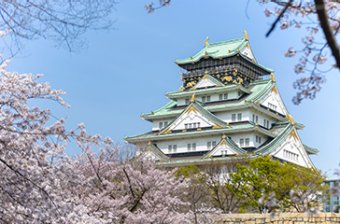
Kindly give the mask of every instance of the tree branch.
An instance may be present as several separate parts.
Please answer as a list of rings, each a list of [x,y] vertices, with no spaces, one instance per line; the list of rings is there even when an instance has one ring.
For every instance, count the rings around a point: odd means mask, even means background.
[[[274,22],[271,27],[268,31],[265,36],[268,37],[269,37],[269,36],[275,28],[277,24],[283,16],[284,14],[291,5],[291,4],[293,0],[289,0],[289,2],[288,2],[280,13],[279,15]]]
[[[325,7],[324,1],[322,0],[314,0],[315,4],[316,11],[320,22],[320,25],[323,31],[328,44],[335,59],[337,68],[340,70],[340,55],[339,48],[336,41],[330,26],[329,23],[327,13]]]

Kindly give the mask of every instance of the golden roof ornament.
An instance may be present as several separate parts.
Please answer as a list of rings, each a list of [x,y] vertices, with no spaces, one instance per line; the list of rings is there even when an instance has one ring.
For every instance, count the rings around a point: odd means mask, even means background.
[[[209,37],[207,36],[205,40],[204,47],[205,45],[205,47],[209,45]]]
[[[245,29],[244,31],[244,39],[248,41],[249,40],[248,33]]]
[[[293,115],[288,114],[287,116],[287,120],[293,125],[297,124],[296,123],[292,116]]]
[[[274,83],[276,81],[275,76],[274,72],[273,74],[272,72],[271,74],[270,77],[271,75],[271,79]]]
[[[190,101],[191,103],[195,102],[195,97],[196,99],[195,93],[194,93],[191,98]]]

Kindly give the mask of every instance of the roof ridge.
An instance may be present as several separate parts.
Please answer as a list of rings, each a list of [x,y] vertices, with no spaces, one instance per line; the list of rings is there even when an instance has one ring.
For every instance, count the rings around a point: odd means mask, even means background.
[[[246,41],[243,37],[241,38],[234,39],[222,41],[213,43],[209,43],[206,47],[208,47],[212,45],[220,45],[233,42],[242,41]]]

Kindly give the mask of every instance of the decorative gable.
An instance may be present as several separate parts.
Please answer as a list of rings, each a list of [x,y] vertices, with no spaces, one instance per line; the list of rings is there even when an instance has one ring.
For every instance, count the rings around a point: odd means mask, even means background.
[[[279,159],[293,163],[297,164],[298,165],[311,168],[314,167],[299,137],[296,130],[294,129],[293,129],[283,142],[279,145],[275,151],[271,153],[271,155]]]
[[[227,124],[219,119],[214,115],[212,114],[197,103],[196,102],[192,102],[171,124],[160,133],[161,134],[165,134],[170,133],[173,131],[192,129],[211,128],[220,128],[225,127],[228,125]]]
[[[155,161],[166,160],[164,159],[169,159],[158,147],[150,142],[146,147],[144,152],[141,155],[143,158],[148,159]]]
[[[226,156],[230,156],[235,155],[242,154],[242,152],[246,152],[245,151],[237,146],[229,137],[223,136],[220,142],[208,153],[203,157],[207,158],[212,157]]]
[[[261,100],[261,104],[264,106],[277,112],[284,115],[288,115],[288,114],[287,110],[277,89],[275,85],[274,85],[271,92],[270,92]]]
[[[201,79],[194,87],[196,89],[206,88],[213,87],[221,87],[225,85],[218,80],[211,76],[206,74],[207,75],[204,75]]]
[[[242,49],[240,53],[253,61],[256,62],[256,60],[252,51],[248,42],[245,47]]]

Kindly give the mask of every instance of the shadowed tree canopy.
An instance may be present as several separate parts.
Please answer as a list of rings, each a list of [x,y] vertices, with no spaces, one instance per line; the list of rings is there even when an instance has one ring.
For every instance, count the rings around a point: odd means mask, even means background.
[[[12,54],[19,49],[23,40],[30,40],[40,38],[49,39],[55,41],[58,45],[65,46],[70,50],[82,45],[82,41],[78,38],[89,29],[106,29],[111,27],[112,23],[109,17],[113,9],[115,4],[114,0],[52,0],[4,0],[0,2],[0,26],[1,36],[6,35],[5,50],[10,50]]]
[[[316,93],[320,91],[325,80],[324,74],[328,73],[332,71],[339,72],[340,68],[340,55],[339,46],[337,39],[340,28],[340,19],[339,14],[340,2],[336,0],[257,0],[257,2],[265,7],[264,14],[268,17],[275,17],[265,36],[268,37],[278,26],[282,31],[290,28],[303,29],[305,33],[300,46],[290,46],[285,53],[285,57],[297,57],[296,63],[294,67],[294,72],[300,76],[293,84],[296,94],[292,101],[296,104],[300,104],[303,99],[315,99]],[[155,3],[153,2],[146,4],[145,8],[150,13],[156,10],[171,4],[175,0],[159,0]],[[234,1],[233,4],[239,4],[239,2]],[[252,1],[248,0],[247,6]]]

